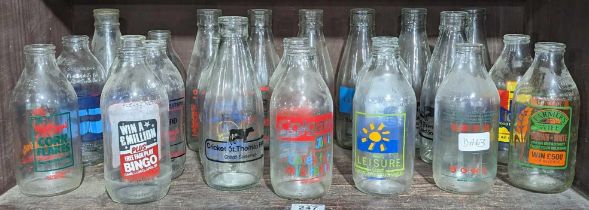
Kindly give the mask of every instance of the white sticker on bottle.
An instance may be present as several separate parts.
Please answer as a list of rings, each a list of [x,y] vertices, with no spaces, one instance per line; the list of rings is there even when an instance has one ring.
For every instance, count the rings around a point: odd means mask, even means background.
[[[488,150],[490,147],[490,133],[488,132],[485,132],[481,133],[460,133],[458,134],[458,138],[459,142],[458,143],[459,151],[471,152],[476,151],[481,151]]]

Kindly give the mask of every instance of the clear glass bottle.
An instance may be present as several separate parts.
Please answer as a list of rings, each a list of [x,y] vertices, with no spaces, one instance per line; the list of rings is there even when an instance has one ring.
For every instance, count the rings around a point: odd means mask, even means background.
[[[330,90],[330,94],[335,97],[334,84],[334,72],[323,32],[323,10],[319,9],[300,9],[299,12],[299,26],[298,37],[307,37],[312,47],[316,48],[317,54],[317,63],[319,72]]]
[[[400,50],[402,60],[406,62],[407,67],[412,79],[411,84],[415,93],[417,101],[417,105],[419,108],[419,102],[422,89],[423,80],[427,70],[427,65],[431,55],[426,29],[427,12],[427,8],[401,8],[401,31],[399,36]],[[419,148],[422,147],[418,137],[415,142],[416,155],[419,155]],[[417,129],[419,129],[419,119],[417,125]]]
[[[382,195],[391,194],[396,194],[408,191],[412,182],[413,170],[416,112],[416,99],[410,84],[399,68],[398,60],[393,54],[396,37],[373,37],[372,42],[372,57],[366,68],[369,69],[358,82],[356,95],[353,100],[354,123],[353,134],[354,139],[352,156],[353,164],[353,177],[356,188],[365,193]]]
[[[203,137],[203,133],[201,129],[204,128],[204,117],[202,113],[204,106],[204,102],[206,95],[207,88],[210,81],[211,74],[213,66],[212,64],[215,62],[216,55],[218,51],[218,48],[220,42],[220,38],[214,38],[212,41],[214,46],[218,46],[213,48],[213,52],[214,56],[209,64],[202,72],[199,79],[197,89],[198,90],[197,95],[197,99],[196,103],[197,109],[197,116],[196,120],[198,131],[196,141],[200,144],[195,147],[197,152],[200,146]],[[203,152],[199,152],[201,163],[206,159]]]
[[[79,129],[81,141],[82,161],[84,165],[94,165],[103,162],[103,141],[102,124],[100,108],[100,98],[102,89],[106,81],[106,73],[101,64],[91,52],[89,48],[89,37],[85,35],[72,35],[62,37],[63,50],[57,59],[57,64],[73,87],[77,96],[79,108],[78,112],[80,124]]]
[[[510,134],[511,124],[511,106],[514,93],[517,83],[523,76],[531,64],[532,60],[530,49],[530,36],[521,34],[507,34],[503,36],[504,47],[502,52],[498,59],[491,69],[489,73],[499,91],[500,101],[498,142],[498,163],[506,165],[508,162],[508,154]]]
[[[169,108],[167,92],[164,86],[154,73],[147,66],[145,62],[145,51],[143,47],[123,47],[118,53],[119,63],[113,69],[117,73],[109,78],[103,90],[101,102],[102,117],[105,123],[103,125],[105,150],[104,173],[106,184],[106,190],[113,201],[121,203],[143,203],[158,200],[164,197],[169,190],[172,174],[169,139],[167,133],[169,129],[168,122],[168,116]]]
[[[186,104],[186,128],[187,144],[188,148],[194,151],[198,151],[200,138],[199,115],[200,106],[198,106],[199,91],[203,91],[197,87],[199,87],[206,68],[212,62],[218,48],[219,38],[219,34],[218,17],[221,15],[222,11],[218,9],[197,9],[197,25],[198,29],[195,40],[190,62],[187,70],[186,89],[186,94],[189,98]],[[204,81],[205,81],[209,78],[207,77]]]
[[[421,159],[427,163],[431,163],[433,156],[432,152],[434,129],[434,110],[436,94],[440,85],[451,69],[456,56],[456,49],[455,44],[466,42],[464,30],[467,13],[462,11],[441,11],[440,34],[438,38],[431,58],[428,63],[427,70],[422,87],[420,98],[420,102],[418,110],[419,129],[418,134],[418,139],[421,143],[420,154]]]
[[[262,95],[264,110],[264,144],[267,149],[269,145],[270,136],[269,104],[271,96],[269,92],[269,80],[280,60],[273,41],[272,24],[272,10],[268,9],[249,9],[248,13],[250,24],[248,43],[249,48],[253,61],[253,67],[257,77]]]
[[[270,79],[269,84],[270,93],[271,95],[274,89],[278,84],[278,83],[284,79],[287,72],[287,67],[292,60],[292,57],[287,56],[292,46],[293,47],[298,47],[306,45],[309,45],[309,39],[302,37],[291,37],[283,39],[283,55]]]
[[[488,49],[487,39],[486,32],[486,8],[466,8],[464,9],[468,14],[467,23],[465,28],[466,32],[467,42],[475,44],[483,44],[483,59],[486,69],[490,69],[492,64],[490,60]]]
[[[374,34],[374,16],[375,10],[368,8],[355,8],[350,10],[350,22],[349,31],[345,46],[338,67],[337,75],[335,100],[336,136],[336,142],[341,148],[352,149],[352,132],[353,128],[352,117],[352,103],[356,86],[356,82],[357,76],[362,68],[370,57],[370,49],[371,39]]]
[[[302,46],[298,45],[290,46],[287,56],[292,60],[287,67],[285,79],[277,85],[272,95],[270,110],[271,122],[270,171],[271,183],[275,193],[282,197],[294,199],[308,199],[321,197],[328,192],[332,181],[333,155],[333,102],[327,86],[318,72],[315,59],[316,51],[308,44]]]
[[[565,44],[553,42],[537,42],[535,46],[535,59],[517,86],[514,95],[511,134],[509,153],[508,173],[511,184],[521,188],[533,191],[547,193],[556,193],[564,191],[570,187],[574,179],[580,112],[580,99],[579,92],[564,62]]]
[[[261,94],[249,54],[247,42],[248,18],[239,16],[221,16],[219,20],[221,36],[220,46],[211,68],[209,83],[206,88],[203,110],[200,114],[203,121],[203,135],[200,151],[203,165],[205,181],[210,187],[221,190],[239,190],[251,187],[257,183],[262,176],[263,168],[263,108]]]
[[[15,178],[22,194],[38,196],[49,196],[61,194],[71,191],[78,187],[82,181],[83,171],[81,157],[78,112],[78,103],[75,90],[57,66],[55,58],[55,46],[50,44],[33,44],[24,46],[24,56],[25,60],[24,69],[13,91],[10,107],[11,112],[16,120],[13,124],[17,137],[14,147]]]
[[[142,35],[125,35],[121,37],[121,41],[120,46],[118,49],[119,51],[123,48],[128,47],[126,48],[133,47],[142,47],[143,45],[143,41],[146,40],[146,37]],[[111,75],[115,75],[115,74],[120,72],[121,68],[118,65],[120,64],[120,60],[119,55],[121,55],[117,53],[117,57],[116,55],[115,58],[112,63],[111,68],[108,72],[107,81],[111,78]]]
[[[183,173],[185,165],[186,158],[185,131],[184,133],[185,126],[184,117],[185,87],[180,73],[171,61],[166,54],[166,42],[162,40],[146,40],[143,45],[146,51],[146,62],[147,66],[156,76],[166,88],[169,101],[169,111],[168,115],[169,119],[169,126],[168,135],[170,147],[170,155],[172,166],[172,180],[178,177]]]
[[[436,185],[444,191],[462,194],[482,194],[490,191],[497,173],[497,142],[499,98],[497,90],[484,65],[482,54],[483,48],[481,44],[462,43],[456,45],[457,57],[451,70],[444,81],[439,87],[435,102],[434,148],[433,169],[433,175]]]
[[[119,9],[94,9],[93,12],[95,20],[94,27],[95,25],[95,29],[91,44],[92,49],[92,53],[99,61],[102,65],[106,72],[105,75],[109,75],[110,68],[117,54],[117,51],[120,45],[121,39],[121,35],[119,19]]]
[[[172,35],[170,30],[149,30],[147,38],[150,40],[162,40],[166,42],[166,53],[167,55],[174,65],[178,70],[184,80],[186,77],[186,71],[184,66],[179,56],[176,52],[173,46],[172,41]]]

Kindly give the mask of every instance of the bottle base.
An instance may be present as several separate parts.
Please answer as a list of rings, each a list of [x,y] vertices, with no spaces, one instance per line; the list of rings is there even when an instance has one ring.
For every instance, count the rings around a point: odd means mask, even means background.
[[[73,177],[68,177],[57,179],[51,180],[47,180],[46,177],[40,177],[29,180],[24,180],[20,182],[27,182],[18,186],[21,193],[31,196],[46,197],[58,195],[65,194],[72,191],[76,189],[80,186],[82,179],[81,177],[77,179]]]
[[[491,189],[494,182],[493,180],[489,181],[468,182],[462,181],[456,181],[456,179],[445,179],[447,180],[434,179],[437,187],[444,191],[457,194],[470,195],[476,195],[488,193]]]
[[[199,142],[197,141],[191,140],[187,140],[187,148],[191,150],[192,151],[198,152],[199,148]]]
[[[215,189],[225,191],[235,191],[247,189],[252,187],[258,183],[259,177],[251,174],[245,173],[240,173],[235,172],[231,173],[220,173],[212,175],[210,179],[205,179],[208,186]]]
[[[272,184],[275,193],[280,197],[288,199],[294,199],[298,200],[307,199],[312,199],[319,198],[325,195],[328,190],[328,188],[323,185],[322,182],[308,183],[304,183],[301,181],[286,181],[275,184]]]
[[[366,178],[368,179],[354,180],[356,188],[360,191],[367,194],[383,196],[392,195],[403,193],[408,191],[409,187],[406,183],[401,183],[396,181],[384,179],[370,178]]]
[[[185,168],[186,155],[183,155],[183,156],[172,159],[172,179],[175,179],[182,175]]]
[[[352,150],[353,148],[351,141],[350,143],[344,142],[336,141],[336,145],[337,145],[341,148],[349,150]]]
[[[159,176],[154,179],[149,181],[133,182],[124,182],[120,180],[114,180],[106,179],[106,189],[108,194],[112,200],[118,203],[131,204],[147,203],[159,200],[166,196],[170,188],[171,178],[172,173],[169,167],[162,166],[161,171],[168,171],[168,172]],[[118,175],[118,171],[114,169],[113,173],[115,177]]]
[[[570,186],[570,184],[566,183],[561,180],[545,175],[531,175],[515,178],[511,174],[509,177],[509,183],[519,188],[535,192],[551,194],[556,193],[560,193],[566,191]]]
[[[97,165],[103,163],[103,159],[101,158],[102,159],[90,160],[83,161],[83,166],[87,167],[88,166],[92,166]]]

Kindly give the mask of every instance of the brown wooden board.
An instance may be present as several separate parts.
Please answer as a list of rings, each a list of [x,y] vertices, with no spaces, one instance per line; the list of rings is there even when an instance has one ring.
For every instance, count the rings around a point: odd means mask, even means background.
[[[22,48],[27,44],[40,43],[55,43],[60,50],[60,44],[61,36],[69,34],[69,30],[67,17],[71,16],[69,5],[64,1],[55,1],[47,3],[40,0],[2,0],[0,3],[0,194],[14,186],[15,182],[13,170],[13,159],[14,142],[17,140],[12,125],[13,120],[8,106],[14,86],[21,74],[24,65]],[[64,17],[59,17],[53,13],[55,12]]]
[[[263,180],[252,188],[241,191],[219,191],[208,187],[201,176],[202,168],[198,162],[196,153],[190,151],[187,157],[186,172],[173,182],[168,195],[161,200],[155,202],[138,205],[127,205],[112,202],[105,191],[103,175],[103,166],[99,165],[86,168],[84,182],[79,188],[67,194],[53,197],[29,197],[20,193],[18,187],[14,187],[0,197],[0,209],[11,208],[93,209],[99,208],[128,209],[178,208],[189,209],[216,208],[286,208],[293,204],[323,204],[330,209],[337,208],[349,208],[353,209],[366,208],[398,209],[417,208],[456,208],[511,209],[515,208],[538,209],[548,209],[552,208],[567,209],[576,209],[589,208],[589,202],[571,189],[559,194],[544,194],[534,193],[515,188],[498,179],[490,193],[482,195],[460,195],[443,192],[433,184],[431,166],[420,161],[416,161],[413,183],[409,192],[399,195],[382,197],[369,195],[360,192],[353,186],[351,161],[351,151],[334,147],[334,166],[333,183],[327,195],[320,199],[306,200],[289,200],[278,197],[272,192],[269,176],[269,158],[266,152]]]

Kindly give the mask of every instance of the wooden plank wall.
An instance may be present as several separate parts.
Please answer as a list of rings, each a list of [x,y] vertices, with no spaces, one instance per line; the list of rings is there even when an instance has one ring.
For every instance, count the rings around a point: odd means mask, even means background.
[[[589,194],[589,159],[589,130],[587,129],[589,125],[589,112],[587,108],[589,105],[589,41],[586,37],[589,37],[589,2],[584,0],[570,0],[566,1],[552,0],[529,0],[527,8],[527,20],[526,31],[530,32],[536,41],[548,41],[561,42],[567,45],[565,56],[565,62],[580,92],[581,98],[581,112],[578,139],[578,144],[576,168],[574,188],[588,196]]]
[[[40,0],[2,0],[0,3],[0,114],[0,194],[11,188],[15,183],[13,171],[13,147],[16,136],[13,132],[10,113],[8,107],[12,91],[16,82],[20,76],[24,65],[22,49],[24,45],[35,43],[52,43],[60,45],[60,37],[65,34],[69,34],[71,22],[67,17],[71,17],[71,9],[70,4],[63,1],[56,1],[46,3]],[[58,8],[59,13],[55,15],[51,8]]]

